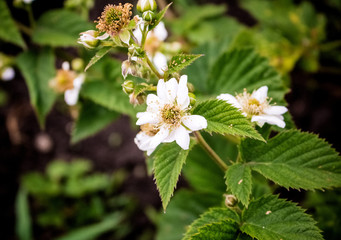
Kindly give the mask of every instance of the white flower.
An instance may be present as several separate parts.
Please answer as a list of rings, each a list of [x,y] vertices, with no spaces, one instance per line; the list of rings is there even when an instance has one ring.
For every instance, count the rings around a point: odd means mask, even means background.
[[[268,86],[264,86],[256,90],[251,94],[246,92],[246,90],[241,94],[236,95],[236,97],[229,94],[220,94],[217,98],[225,101],[231,104],[235,107],[241,110],[244,116],[250,117],[252,122],[255,122],[261,127],[266,123],[273,125],[277,125],[279,127],[284,128],[286,123],[282,120],[284,119],[282,115],[289,110],[283,106],[274,106],[270,105],[271,98],[270,100],[267,95],[268,90]]]
[[[185,150],[189,148],[190,139],[189,134],[193,131],[201,130],[207,127],[207,122],[204,117],[197,115],[190,115],[188,111],[190,102],[187,85],[187,76],[183,75],[180,79],[179,84],[174,77],[165,83],[163,79],[159,80],[157,87],[157,95],[153,94],[149,94],[147,97],[147,112],[141,112],[137,114],[138,120],[136,124],[141,126],[142,134],[141,132],[136,136],[135,141],[140,149],[146,151],[149,155],[161,142],[171,142],[175,141],[179,146]]]
[[[100,36],[99,37],[99,32],[98,32],[94,30],[88,30],[88,31],[80,33],[80,36],[77,42],[78,43],[84,45],[86,48],[91,49],[92,49],[98,46],[100,40],[104,40],[108,38],[109,36],[110,35],[106,33]]]
[[[13,79],[15,76],[15,72],[13,68],[11,67],[7,67],[5,68],[4,68],[1,74],[1,79],[5,81],[9,81]]]
[[[23,0],[23,2],[27,4],[31,4],[34,0]]]

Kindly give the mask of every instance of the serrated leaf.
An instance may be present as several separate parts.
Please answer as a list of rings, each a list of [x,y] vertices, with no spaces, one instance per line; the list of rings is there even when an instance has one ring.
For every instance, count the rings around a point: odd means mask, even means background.
[[[208,125],[204,130],[210,132],[214,132],[222,134],[227,134],[236,135],[244,137],[250,137],[259,140],[264,141],[261,135],[254,129],[249,121],[242,115],[240,111],[228,103],[224,101],[220,100],[207,100],[197,105],[193,110],[193,114],[204,116],[207,121]]]
[[[187,240],[191,239],[192,236],[198,233],[200,228],[204,227],[206,225],[214,223],[224,221],[222,220],[227,220],[231,221],[240,222],[240,218],[238,214],[232,210],[228,208],[221,208],[215,207],[217,208],[212,208],[203,214],[189,226],[187,231],[183,239],[183,240]]]
[[[172,4],[171,2],[170,4],[169,4],[157,14],[155,18],[155,22],[153,24],[149,25],[149,31],[156,27],[161,21],[163,18],[168,9]]]
[[[93,28],[93,25],[85,20],[79,15],[73,12],[66,10],[57,9],[59,10],[55,10],[49,11],[42,15],[37,22],[36,27],[33,32],[32,38],[34,42],[43,45],[47,45],[56,47],[78,46],[77,40],[80,33]]]
[[[90,61],[87,65],[84,71],[86,72],[89,68],[103,57],[113,48],[111,47],[104,47],[102,48],[96,53],[94,57],[92,57]]]
[[[196,240],[208,240],[206,239],[215,240],[219,240],[236,239],[237,237],[238,226],[236,222],[224,220],[223,221],[210,224],[204,226],[200,228],[199,227],[199,232],[195,235],[194,235],[189,239]]]
[[[250,140],[243,141],[240,148],[242,157],[252,169],[258,172],[267,178],[282,186],[287,188],[304,189],[309,190],[336,187],[341,186],[341,160],[337,152],[326,142],[322,139],[319,139],[316,135],[295,130],[291,130],[280,133],[265,144]]]
[[[171,60],[168,65],[168,74],[172,74],[176,72],[178,72],[185,68],[191,64],[200,57],[204,55],[200,54],[181,54],[179,55],[173,56]]]
[[[14,21],[11,16],[10,11],[7,5],[5,0],[1,0],[0,3],[0,39],[4,40],[4,41],[12,43],[17,45],[23,48],[26,48],[26,45]]]
[[[249,203],[251,191],[252,191],[252,180],[251,169],[250,167],[243,164],[237,163],[238,164],[231,165],[226,172],[226,176],[225,174],[227,189],[231,191],[233,195],[235,195],[238,200],[239,200],[247,207]]]
[[[49,87],[49,83],[51,79],[55,77],[55,58],[51,49],[44,49],[40,52],[36,52],[32,51],[25,52],[18,56],[17,60],[17,64],[23,75],[27,84],[30,96],[30,100],[35,110],[41,127],[43,127],[45,122],[45,118],[48,113],[51,109],[57,96],[57,94]]]
[[[71,142],[74,143],[78,142],[94,134],[102,129],[117,118],[119,115],[117,112],[111,111],[108,109],[94,103],[88,101],[83,103],[79,116],[72,131],[72,135]]]
[[[190,142],[190,147],[188,150],[184,150],[174,142],[169,144],[164,144],[158,148],[152,156],[154,164],[153,166],[154,170],[154,176],[157,187],[158,188],[164,210],[165,210],[172,196],[184,163],[190,150],[194,146],[194,142]]]
[[[315,226],[315,222],[310,215],[304,213],[304,210],[297,206],[293,203],[280,199],[276,196],[270,195],[271,196],[266,196],[251,202],[248,208],[243,210],[242,217],[242,221],[243,223],[240,228],[242,232],[246,233],[256,239],[269,240],[277,239],[288,240],[321,240],[323,239],[319,229]]]

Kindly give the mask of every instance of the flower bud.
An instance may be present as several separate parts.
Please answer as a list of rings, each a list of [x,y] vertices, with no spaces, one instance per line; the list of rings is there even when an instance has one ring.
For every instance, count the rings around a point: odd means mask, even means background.
[[[195,105],[196,101],[196,97],[193,93],[189,93],[188,95],[190,99],[190,105],[193,106]]]
[[[146,99],[146,95],[144,94],[143,93],[136,96],[134,93],[131,93],[129,96],[130,99],[130,103],[135,106],[138,105],[140,105],[144,103]]]
[[[135,56],[138,57],[142,57],[144,53],[142,48],[139,46],[133,44],[129,46],[128,51],[130,55],[130,56],[135,57]]]
[[[226,207],[234,207],[237,203],[237,199],[234,195],[228,194],[224,194],[225,199],[225,203]]]
[[[84,61],[80,58],[76,58],[74,59],[73,59],[71,63],[72,69],[79,72],[83,71],[84,67]]]
[[[99,43],[100,43],[99,38],[97,38],[99,34],[97,31],[92,30],[88,30],[88,31],[80,33],[80,36],[77,42],[80,44],[84,45],[85,47],[89,49],[93,49],[97,47],[98,47]]]
[[[128,60],[127,60],[122,63],[122,75],[124,78],[124,79],[126,78],[128,74],[135,76],[137,75],[137,71],[136,67],[134,63]]]
[[[125,81],[122,85],[122,88],[125,93],[129,95],[130,94],[132,94],[134,90],[134,82],[130,80]]]
[[[150,22],[155,18],[155,14],[151,11],[147,11],[143,12],[142,16],[143,20]]]
[[[194,85],[191,83],[187,83],[187,85],[189,92],[194,92],[195,90]]]
[[[137,10],[142,13],[146,11],[150,11],[148,10],[155,11],[157,9],[157,5],[155,1],[156,0],[139,0],[137,4]]]

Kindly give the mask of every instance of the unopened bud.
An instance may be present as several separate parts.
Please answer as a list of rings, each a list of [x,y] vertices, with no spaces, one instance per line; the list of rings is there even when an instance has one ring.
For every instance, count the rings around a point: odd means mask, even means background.
[[[72,69],[79,72],[83,71],[84,67],[84,63],[83,59],[79,58],[74,58],[76,59],[73,59],[71,63]]]
[[[122,75],[124,78],[124,79],[126,78],[128,74],[135,76],[137,73],[136,67],[134,63],[135,62],[132,62],[128,60],[127,60],[122,63]]]
[[[137,10],[142,13],[146,11],[155,11],[157,9],[157,5],[155,1],[156,0],[139,0],[137,4]]]
[[[140,105],[144,103],[146,99],[146,98],[145,94],[140,94],[136,96],[134,93],[132,93],[129,95],[130,101],[130,103],[135,106],[138,105]]]
[[[92,30],[88,30],[88,31],[80,33],[80,36],[77,42],[82,45],[89,49],[93,49],[99,46],[100,42],[100,40],[104,40],[108,38],[109,36],[110,35],[106,33],[100,36],[98,31]]]
[[[133,44],[129,46],[128,51],[130,55],[130,56],[135,57],[135,56],[138,57],[143,57],[143,50],[140,46],[134,45]]]
[[[237,203],[237,199],[234,195],[228,194],[224,194],[225,199],[225,203],[226,207],[234,207]]]
[[[143,20],[150,22],[154,19],[155,15],[152,11],[147,11],[143,12],[142,16]]]
[[[193,84],[188,82],[187,85],[189,93],[190,92],[194,92],[195,90],[195,89]]]
[[[122,85],[122,88],[125,93],[129,95],[130,94],[132,94],[134,90],[134,82],[130,80],[125,81]]]
[[[196,101],[196,97],[193,93],[189,93],[188,95],[190,99],[190,105],[193,106],[195,105]]]

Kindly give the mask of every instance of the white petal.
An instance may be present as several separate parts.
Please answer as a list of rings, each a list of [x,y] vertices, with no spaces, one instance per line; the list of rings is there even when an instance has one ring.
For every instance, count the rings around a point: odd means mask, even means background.
[[[5,81],[9,81],[13,79],[15,76],[15,72],[13,68],[11,67],[6,67],[2,73],[1,75],[1,79]]]
[[[153,148],[155,148],[168,137],[169,133],[169,130],[167,128],[161,127],[159,131],[153,138],[150,143],[150,147]]]
[[[62,69],[66,71],[70,70],[70,66],[69,62],[65,61],[62,63]]]
[[[84,74],[80,74],[79,76],[74,79],[73,84],[74,88],[76,88],[80,89],[84,81],[85,77],[85,76]]]
[[[239,109],[241,109],[241,106],[237,100],[233,95],[229,94],[220,94],[217,98],[217,99],[227,101],[225,102],[229,103],[235,107]]]
[[[102,35],[95,38],[99,40],[104,40],[108,38],[110,35],[108,33],[105,33]]]
[[[165,70],[167,66],[167,59],[165,55],[160,52],[156,52],[153,58],[152,59],[152,60],[158,71],[158,72],[162,74],[163,72],[163,70]]]
[[[252,97],[256,99],[261,103],[262,103],[266,100],[267,96],[268,88],[267,86],[262,86],[262,87],[252,93]]]
[[[207,128],[207,120],[203,117],[199,115],[189,115],[191,116],[186,116],[182,118],[182,123],[188,128],[192,131],[195,131]]]
[[[178,88],[178,83],[176,79],[174,78],[171,79],[165,83],[166,87],[166,94],[168,102],[169,103],[173,103],[175,100],[177,94]]]
[[[154,94],[148,94],[146,102],[148,107],[147,106],[147,111],[150,112],[156,113],[163,104],[162,100],[157,96]]]
[[[157,86],[157,96],[164,101],[167,101],[166,88],[166,87],[165,83],[163,79],[160,79]]]
[[[282,106],[269,106],[268,108],[264,109],[264,111],[266,114],[273,115],[279,115],[283,114],[289,110],[286,107]]]
[[[142,33],[141,29],[145,28],[144,27],[144,23],[142,22],[139,27],[138,27],[133,31],[133,35],[134,35],[138,43],[141,44],[142,38]]]
[[[64,98],[66,103],[71,106],[75,105],[77,103],[79,95],[79,90],[78,88],[74,88],[72,89],[66,90],[64,94]]]
[[[264,123],[268,123],[272,125],[277,125],[279,127],[284,128],[285,126],[285,122],[278,117],[277,116],[269,115],[260,115],[258,116],[253,116],[251,120],[253,122],[257,122],[261,127]]]
[[[150,156],[153,152],[155,149],[156,148],[152,148],[147,150],[147,155]]]
[[[176,131],[175,134],[176,143],[183,149],[185,150],[189,149],[189,147],[190,139],[189,134],[186,129],[182,126],[180,126],[174,131]]]
[[[187,79],[187,75],[182,75],[180,78],[179,84],[177,92],[177,102],[180,107],[182,110],[188,107],[190,100],[188,94]]]
[[[154,29],[153,31],[155,35],[160,41],[164,41],[168,37],[168,33],[165,27],[165,24],[162,22],[160,22]]]
[[[156,114],[148,112],[144,112],[142,113],[138,113],[137,116],[139,118],[136,123],[136,125],[141,125],[149,123],[154,124],[156,124],[158,122],[158,118]]]

